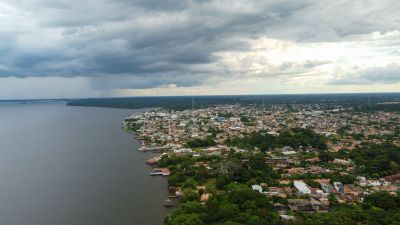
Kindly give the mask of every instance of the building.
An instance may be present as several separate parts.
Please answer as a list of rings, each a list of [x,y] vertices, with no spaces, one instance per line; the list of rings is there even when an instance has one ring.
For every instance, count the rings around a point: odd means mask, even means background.
[[[310,199],[288,199],[288,203],[289,207],[292,211],[314,212],[319,211],[328,211],[328,207],[321,202],[312,198]]]
[[[400,182],[400,173],[398,174],[396,174],[384,177],[383,178],[385,181],[393,183],[397,183]]]
[[[331,184],[327,183],[322,183],[321,181],[320,186],[321,184],[321,189],[326,193],[330,193],[332,192],[334,188]]]
[[[311,190],[310,189],[303,181],[299,181],[295,180],[293,184],[300,194],[311,194]]]
[[[332,163],[340,165],[348,166],[352,165],[353,162],[349,159],[350,160],[342,159],[335,158]]]
[[[266,158],[265,161],[267,164],[287,164],[288,162],[288,158],[286,157],[274,157],[272,158]]]
[[[259,192],[259,193],[263,193],[263,190],[261,186],[259,185],[252,185],[252,189]]]
[[[337,192],[343,193],[344,191],[344,187],[342,183],[340,182],[333,182],[334,187]]]

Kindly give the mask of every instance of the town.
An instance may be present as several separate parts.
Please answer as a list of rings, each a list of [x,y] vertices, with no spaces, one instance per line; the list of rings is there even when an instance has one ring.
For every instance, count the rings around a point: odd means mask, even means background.
[[[331,213],[348,210],[356,210],[361,206],[365,208],[367,203],[373,206],[388,209],[386,204],[380,207],[378,199],[383,198],[395,201],[399,208],[400,172],[400,116],[399,112],[374,111],[370,112],[354,110],[351,106],[323,104],[282,104],[256,105],[224,104],[203,108],[193,108],[189,110],[177,111],[158,108],[154,110],[132,114],[123,121],[123,129],[133,133],[142,144],[138,151],[159,152],[157,156],[149,159],[146,163],[152,166],[151,175],[169,176],[168,181],[171,197],[165,201],[165,206],[173,206],[179,198],[179,208],[165,220],[167,224],[175,224],[182,215],[191,215],[193,220],[217,222],[231,221],[234,215],[228,216],[213,217],[206,213],[198,215],[200,211],[206,210],[218,201],[223,201],[223,196],[244,195],[253,198],[253,193],[258,195],[252,201],[266,197],[270,204],[259,204],[256,208],[266,208],[263,212],[254,213],[261,218],[270,217],[270,224],[302,223],[314,219],[323,212],[327,217]],[[230,204],[232,212],[247,210],[246,206],[232,200]],[[254,212],[232,220],[239,224],[244,220]],[[194,212],[184,208],[189,204],[195,204],[198,210]],[[344,210],[345,206],[353,208]]]

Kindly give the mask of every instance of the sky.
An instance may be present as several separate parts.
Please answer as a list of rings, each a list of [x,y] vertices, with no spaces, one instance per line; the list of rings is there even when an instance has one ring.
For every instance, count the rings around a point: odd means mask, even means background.
[[[325,93],[372,92],[400,92],[400,1],[394,0],[216,0],[10,0],[0,0],[0,99],[68,98],[95,97],[185,95]]]

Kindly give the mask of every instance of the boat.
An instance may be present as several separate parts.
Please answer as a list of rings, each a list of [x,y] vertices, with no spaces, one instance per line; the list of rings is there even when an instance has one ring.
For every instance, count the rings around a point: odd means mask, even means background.
[[[161,175],[164,176],[169,176],[170,174],[170,172],[168,168],[157,168],[153,169],[150,173],[151,176]]]
[[[151,176],[162,175],[163,174],[161,169],[153,169],[150,173]]]
[[[146,147],[148,146],[143,146],[138,149],[141,152],[162,152],[160,151],[165,150],[169,148],[166,146],[154,146]]]
[[[173,204],[171,200],[172,199],[167,198],[169,199],[165,200],[164,206],[167,207],[172,207],[173,205]]]
[[[150,159],[146,161],[146,164],[150,165],[154,165],[158,163],[157,162],[155,159]]]

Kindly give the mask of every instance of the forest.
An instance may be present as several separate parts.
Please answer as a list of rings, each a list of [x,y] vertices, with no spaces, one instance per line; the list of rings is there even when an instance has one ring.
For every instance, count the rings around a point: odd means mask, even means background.
[[[146,97],[131,97],[109,98],[70,99],[66,101],[68,106],[88,106],[99,107],[128,108],[132,109],[147,108],[162,107],[169,110],[183,110],[193,108],[192,100],[194,100],[194,108],[200,108],[209,107],[218,104],[231,104],[254,105],[258,106],[275,104],[310,104],[341,105],[347,107],[357,106],[354,110],[363,111],[374,111],[378,110],[399,111],[400,104],[379,104],[387,102],[400,102],[400,93],[362,93],[360,94],[297,94],[275,95],[242,95],[198,96],[168,96]]]

